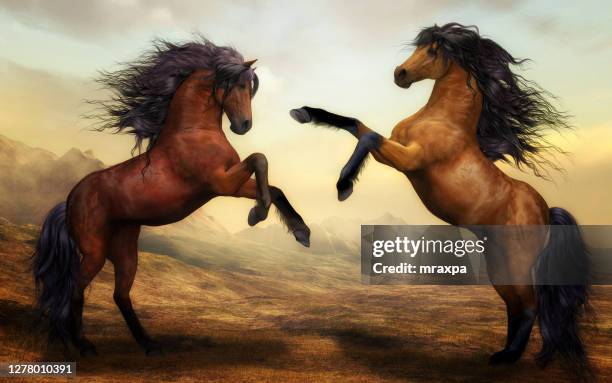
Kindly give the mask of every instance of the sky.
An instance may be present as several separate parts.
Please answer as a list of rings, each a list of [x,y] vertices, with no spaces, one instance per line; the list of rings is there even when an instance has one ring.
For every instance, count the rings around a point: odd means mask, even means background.
[[[393,69],[412,52],[408,44],[422,27],[454,21],[478,26],[482,34],[496,41],[514,55],[532,59],[521,73],[557,96],[556,104],[571,114],[575,132],[561,136],[551,134],[550,138],[572,154],[560,160],[567,172],[555,174],[549,183],[502,165],[513,176],[533,184],[552,206],[566,206],[583,224],[612,224],[612,205],[608,200],[612,182],[612,76],[612,3],[603,1],[424,1],[184,1],[173,2],[153,0],[72,1],[0,0],[0,134],[61,154],[73,147],[92,151],[108,165],[128,159],[134,138],[90,131],[90,122],[83,118],[89,107],[82,101],[106,96],[93,81],[99,70],[112,70],[141,54],[156,37],[185,42],[197,31],[218,44],[235,46],[248,60],[256,58],[261,89],[253,101],[254,127],[245,137],[232,134],[225,126],[229,140],[243,157],[257,150],[268,155],[271,183],[281,187],[307,222],[318,222],[329,216],[370,219],[389,212],[413,224],[440,222],[427,212],[403,175],[372,160],[367,166],[351,198],[343,203],[336,200],[335,181],[356,143],[351,135],[297,124],[287,115],[289,110],[306,104],[357,117],[383,135],[389,135],[395,123],[419,109],[426,102],[434,82],[423,81],[406,90],[393,85]],[[233,231],[247,227],[246,218],[251,201],[226,198],[212,201],[202,209]]]

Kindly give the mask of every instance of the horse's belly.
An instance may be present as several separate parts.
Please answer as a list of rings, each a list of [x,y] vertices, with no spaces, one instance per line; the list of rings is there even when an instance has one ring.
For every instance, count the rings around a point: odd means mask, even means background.
[[[421,201],[428,210],[436,217],[450,224],[457,224],[463,214],[462,213],[468,210],[465,202],[456,199],[450,200],[437,190],[429,185],[422,185],[418,182],[415,182],[411,180],[414,188]]]
[[[202,190],[196,186],[188,184],[177,177],[168,176],[150,179],[145,182],[141,180],[131,181],[126,181],[114,190],[109,191],[114,209],[113,217],[115,220],[132,221],[145,225],[157,226],[173,223],[183,219],[213,198],[213,194]]]
[[[429,211],[440,219],[450,224],[495,224],[497,215],[503,203],[505,193],[500,192],[499,185],[494,185],[490,183],[485,183],[478,179],[460,178],[447,174],[442,177],[442,173],[426,174],[421,173],[408,175],[410,180],[418,196]]]
[[[141,216],[136,218],[141,224],[149,226],[159,226],[174,223],[182,220],[213,198],[212,196],[208,196],[205,198],[200,198],[192,200],[183,201],[178,204],[159,207],[152,209],[147,213]]]
[[[213,198],[213,194],[199,192],[175,183],[174,186],[161,185],[157,188],[151,186],[145,190],[140,192],[133,190],[122,198],[122,205],[116,218],[135,221],[145,225],[158,226],[173,223],[182,220]]]

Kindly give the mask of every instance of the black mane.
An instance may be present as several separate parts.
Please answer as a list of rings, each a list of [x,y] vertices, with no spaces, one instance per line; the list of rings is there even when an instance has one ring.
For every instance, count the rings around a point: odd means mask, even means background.
[[[97,81],[112,92],[111,100],[91,101],[89,102],[100,107],[89,117],[100,121],[95,129],[101,131],[109,129],[118,132],[133,134],[136,140],[133,151],[141,151],[142,141],[148,139],[147,151],[153,146],[159,133],[163,127],[170,103],[177,89],[190,74],[199,69],[208,69],[214,72],[214,90],[221,88],[229,90],[238,83],[245,81],[253,81],[253,95],[257,91],[258,79],[253,70],[244,64],[243,56],[232,47],[217,46],[203,37],[198,37],[193,41],[181,44],[177,44],[161,39],[153,41],[153,48],[146,52],[133,62],[122,63],[123,68],[112,72],[103,71]]]
[[[551,128],[555,130],[569,128],[566,114],[557,110],[546,98],[551,95],[536,84],[513,72],[510,66],[523,64],[527,59],[517,59],[492,40],[481,36],[476,26],[466,26],[456,23],[450,23],[442,26],[435,25],[420,31],[413,44],[417,46],[423,46],[435,43],[445,59],[453,60],[463,67],[476,82],[483,96],[483,107],[478,126],[477,135],[481,150],[492,161],[501,160],[509,162],[511,158],[517,167],[528,166],[536,176],[544,177],[542,170],[546,164],[558,170],[554,163],[542,155],[551,150],[561,152],[561,150],[548,142],[544,136],[545,129]]]

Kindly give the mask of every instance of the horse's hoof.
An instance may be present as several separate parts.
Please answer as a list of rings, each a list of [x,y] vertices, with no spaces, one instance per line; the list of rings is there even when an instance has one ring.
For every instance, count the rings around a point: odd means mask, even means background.
[[[504,349],[491,355],[489,360],[489,364],[494,365],[508,364],[512,364],[518,361],[521,356],[521,352]]]
[[[312,121],[312,118],[310,114],[306,109],[302,108],[296,108],[298,109],[294,109],[290,110],[290,116],[295,120],[300,123],[307,123]]]
[[[268,210],[264,209],[259,206],[254,206],[250,211],[248,217],[248,222],[249,226],[253,226],[262,221],[266,219],[268,214]]]
[[[249,212],[248,218],[248,222],[249,226],[253,226],[257,224],[257,223],[261,221],[257,218],[257,214],[256,207],[253,207]]]
[[[80,353],[81,357],[85,358],[99,356],[95,347],[91,342],[87,342],[87,343],[81,345],[79,348]]]
[[[352,182],[348,181],[350,182],[338,182],[337,186],[338,194],[338,199],[339,201],[343,201],[345,200],[352,194],[353,190],[353,186]]]
[[[293,233],[296,240],[298,242],[304,246],[306,247],[310,247],[310,230],[307,228],[303,229],[299,229],[294,231]]]
[[[146,357],[147,356],[158,356],[163,355],[163,352],[161,348],[159,347],[153,347],[145,350]]]
[[[161,346],[157,343],[153,341],[149,341],[143,348],[146,356],[154,356],[163,355],[163,352]]]

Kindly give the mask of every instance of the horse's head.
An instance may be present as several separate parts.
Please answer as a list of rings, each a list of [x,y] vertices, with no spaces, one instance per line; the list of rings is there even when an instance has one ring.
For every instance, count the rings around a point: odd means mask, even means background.
[[[425,45],[418,45],[416,49],[411,56],[395,69],[394,74],[395,83],[400,87],[405,88],[409,88],[412,83],[426,79],[437,79],[442,77],[447,71],[449,67],[450,61],[445,58],[439,47],[437,42],[433,42]]]
[[[243,135],[251,129],[252,125],[252,117],[251,100],[257,91],[258,85],[258,79],[252,66],[256,59],[239,64],[226,64],[219,67],[215,76],[215,97],[219,102],[230,122],[230,128],[235,134]]]

